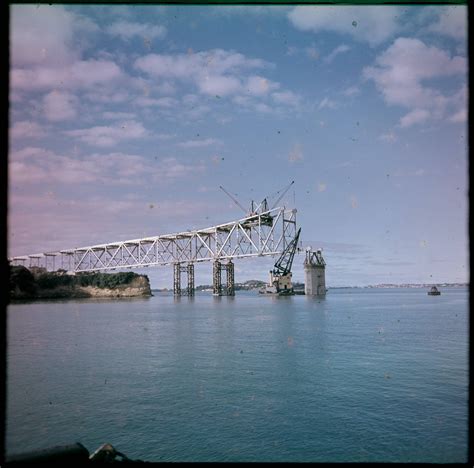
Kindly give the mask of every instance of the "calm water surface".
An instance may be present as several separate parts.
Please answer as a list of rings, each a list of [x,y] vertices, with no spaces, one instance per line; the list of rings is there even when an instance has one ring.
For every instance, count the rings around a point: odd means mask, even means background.
[[[80,441],[91,452],[107,441],[129,457],[152,461],[310,461],[331,462],[362,461],[467,462],[468,440],[468,290],[464,288],[443,289],[440,297],[429,297],[425,289],[366,289],[330,290],[325,300],[301,296],[282,298],[263,297],[253,292],[238,292],[234,298],[198,294],[193,298],[176,299],[170,294],[158,293],[150,299],[48,301],[8,305],[6,455]]]

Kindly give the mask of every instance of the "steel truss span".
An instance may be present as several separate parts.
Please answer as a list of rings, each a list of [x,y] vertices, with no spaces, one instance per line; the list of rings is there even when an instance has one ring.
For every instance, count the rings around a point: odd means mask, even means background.
[[[296,235],[296,210],[279,207],[260,213],[256,213],[242,219],[203,229],[172,234],[125,241],[30,255],[13,257],[8,260],[14,265],[35,266],[43,267],[51,271],[62,269],[75,272],[81,272],[168,265],[179,263],[188,263],[273,255],[280,255]]]

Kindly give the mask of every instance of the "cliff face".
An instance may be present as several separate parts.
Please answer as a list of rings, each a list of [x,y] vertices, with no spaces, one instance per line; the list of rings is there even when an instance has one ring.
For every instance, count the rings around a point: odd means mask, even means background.
[[[74,275],[68,275],[65,271],[49,272],[41,268],[33,268],[29,270],[22,266],[12,266],[10,270],[10,299],[64,298],[109,297],[146,297],[152,295],[148,277],[130,272],[109,274],[103,273],[85,273]]]
[[[130,283],[119,285],[112,288],[102,288],[91,286],[80,287],[81,291],[93,297],[124,297],[147,296],[152,296],[148,277],[144,275],[138,275],[132,279]]]

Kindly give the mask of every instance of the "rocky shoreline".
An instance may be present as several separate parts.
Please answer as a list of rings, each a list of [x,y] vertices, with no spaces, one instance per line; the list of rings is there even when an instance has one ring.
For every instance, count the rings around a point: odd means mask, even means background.
[[[63,270],[55,272],[48,272],[43,268],[33,267],[29,269],[22,266],[10,266],[10,300],[25,300],[71,298],[90,298],[94,297],[105,298],[138,297],[147,297],[152,296],[149,280],[146,275],[141,275],[131,272],[111,273],[89,273],[69,274]]]

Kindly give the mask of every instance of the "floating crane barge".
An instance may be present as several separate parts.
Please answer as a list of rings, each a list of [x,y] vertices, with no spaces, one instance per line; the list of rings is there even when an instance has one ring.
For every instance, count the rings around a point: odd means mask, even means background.
[[[291,269],[294,257],[296,251],[301,230],[301,228],[299,228],[294,238],[285,249],[275,264],[273,270],[270,271],[270,283],[260,290],[258,292],[262,294],[283,295],[294,295],[295,293],[291,280],[292,276]]]

